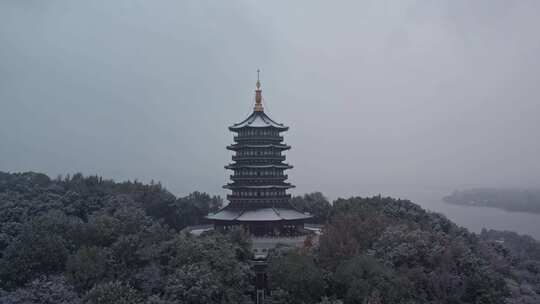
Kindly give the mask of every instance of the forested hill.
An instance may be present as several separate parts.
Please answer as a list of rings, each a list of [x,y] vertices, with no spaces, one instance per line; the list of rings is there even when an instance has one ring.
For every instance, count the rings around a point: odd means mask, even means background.
[[[95,304],[251,303],[253,273],[249,268],[250,250],[249,238],[238,229],[226,235],[213,232],[197,237],[181,232],[185,226],[204,223],[202,216],[222,206],[221,198],[197,192],[177,198],[157,184],[144,184],[137,182],[116,182],[93,176],[85,177],[80,174],[53,179],[38,173],[0,173],[0,303],[84,303]],[[276,251],[270,257],[269,273],[274,303],[540,303],[540,244],[533,239],[507,232],[485,231],[480,235],[473,234],[437,214],[429,213],[409,201],[382,197],[339,199],[331,204],[319,192],[293,198],[296,208],[314,213],[318,222],[326,224],[318,246],[294,251]]]
[[[468,189],[459,191],[455,191],[451,194],[443,198],[445,202],[458,205],[486,207],[492,207],[502,209],[508,211],[513,211],[535,213],[540,213],[540,189],[507,189],[485,188],[478,188],[474,189]]]

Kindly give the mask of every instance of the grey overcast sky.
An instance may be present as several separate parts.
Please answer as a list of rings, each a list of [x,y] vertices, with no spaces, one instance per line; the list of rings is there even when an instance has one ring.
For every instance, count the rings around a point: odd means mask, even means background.
[[[223,194],[221,187],[229,176],[223,167],[231,157],[224,147],[233,140],[226,127],[245,118],[252,108],[256,70],[260,67],[265,107],[270,117],[291,126],[285,141],[293,146],[287,158],[295,167],[289,174],[298,194],[318,190],[332,197],[428,188],[451,189],[472,186],[540,186],[540,1],[461,0],[437,1],[156,1],[129,0],[62,1],[54,0],[0,0],[0,171],[39,171],[53,175],[80,172],[122,180],[160,181],[175,194],[182,195],[194,190]]]

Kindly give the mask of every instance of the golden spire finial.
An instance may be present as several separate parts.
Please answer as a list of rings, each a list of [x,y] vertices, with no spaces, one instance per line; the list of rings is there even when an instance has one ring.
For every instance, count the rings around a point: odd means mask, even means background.
[[[260,75],[260,71],[258,68],[257,73],[257,80],[256,85],[257,89],[260,89],[261,86],[259,77]]]
[[[255,102],[255,106],[254,111],[258,112],[262,112],[263,111],[262,100],[262,93],[260,81],[259,77],[260,75],[260,71],[258,68],[257,73],[256,91]]]

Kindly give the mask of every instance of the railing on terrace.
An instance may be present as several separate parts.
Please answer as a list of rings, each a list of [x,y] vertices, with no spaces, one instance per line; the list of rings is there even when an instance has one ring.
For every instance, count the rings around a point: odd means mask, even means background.
[[[227,195],[227,200],[233,199],[237,201],[252,201],[256,202],[267,203],[265,202],[271,203],[274,201],[291,199],[291,194],[287,194],[285,195],[265,196],[245,196]]]
[[[234,155],[233,157],[232,155],[232,160],[237,161],[245,160],[246,161],[254,161],[254,163],[258,163],[262,160],[267,160],[271,161],[274,160],[278,160],[282,161],[286,159],[285,155],[248,155],[250,156],[244,155]]]
[[[234,136],[233,139],[235,141],[283,141],[283,136]]]

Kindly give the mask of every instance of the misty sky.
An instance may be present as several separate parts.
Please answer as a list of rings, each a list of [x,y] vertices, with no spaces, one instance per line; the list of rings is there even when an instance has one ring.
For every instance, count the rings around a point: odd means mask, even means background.
[[[298,193],[320,190],[331,197],[397,192],[401,189],[441,188],[449,189],[473,186],[540,186],[540,1],[276,1],[164,1],[120,0],[82,1],[0,0],[0,171],[39,171],[54,175],[78,172],[122,180],[161,181],[171,192],[182,195],[194,190],[221,194],[230,173],[223,168],[232,155],[225,148],[233,139],[226,126],[244,119],[252,109],[256,70],[260,67],[265,109],[273,119],[291,126],[285,141],[294,147],[287,154],[289,162],[296,167],[288,174]]]

